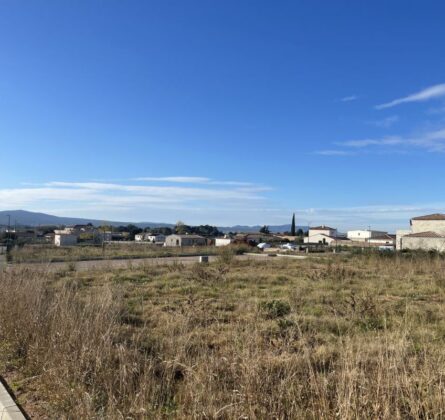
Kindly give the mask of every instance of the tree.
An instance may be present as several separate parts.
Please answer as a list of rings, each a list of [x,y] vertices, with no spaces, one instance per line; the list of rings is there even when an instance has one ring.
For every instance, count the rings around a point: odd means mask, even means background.
[[[291,227],[291,236],[295,236],[296,234],[295,217],[295,213],[294,213],[292,218]]]
[[[184,234],[191,233],[191,228],[183,222],[182,221],[178,221],[175,226],[175,233],[178,234]]]
[[[129,240],[134,240],[136,234],[142,233],[143,230],[132,224],[128,224],[126,228],[126,231],[129,232]]]
[[[258,231],[261,233],[265,234],[269,234],[270,232],[269,227],[266,225],[265,225]]]

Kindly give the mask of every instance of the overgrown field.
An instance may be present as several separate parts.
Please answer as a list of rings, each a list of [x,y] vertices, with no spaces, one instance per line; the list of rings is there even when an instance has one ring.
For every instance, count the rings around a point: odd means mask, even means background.
[[[121,258],[119,259],[154,257],[166,257],[184,255],[215,255],[221,252],[221,248],[212,246],[206,247],[162,247],[147,243],[129,243],[123,242],[116,244],[107,244],[104,246],[92,246],[90,245],[84,246],[57,247],[52,245],[27,245],[13,250],[10,255],[11,261],[17,263],[34,262],[81,261],[79,260]],[[258,248],[240,245],[234,247],[234,252],[242,253],[248,250],[251,252],[257,252]]]
[[[0,371],[16,391],[25,408],[36,418],[73,419],[109,418],[114,419],[196,418],[223,419],[377,418],[382,419],[409,418],[413,419],[444,418],[445,411],[445,260],[437,256],[389,256],[369,255],[300,260],[269,258],[262,261],[238,261],[226,252],[213,264],[186,266],[179,264],[84,273],[67,270],[59,273],[47,273],[16,266],[0,274]]]

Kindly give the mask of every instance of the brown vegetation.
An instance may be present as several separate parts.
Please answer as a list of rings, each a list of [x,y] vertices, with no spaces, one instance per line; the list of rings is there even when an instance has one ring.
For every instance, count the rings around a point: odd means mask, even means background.
[[[107,244],[103,246],[98,245],[96,246],[91,245],[81,246],[57,247],[53,245],[28,245],[12,250],[10,254],[10,260],[16,263],[34,262],[38,263],[43,262],[64,262],[88,260],[95,259],[99,260],[104,259],[122,259],[156,257],[169,257],[183,255],[216,255],[220,253],[222,249],[213,246],[205,247],[164,247],[155,245],[148,243],[140,243],[122,242],[118,243]],[[240,253],[247,251],[255,252],[259,251],[254,247],[252,248],[246,245],[232,246],[233,252]]]
[[[37,418],[278,418],[383,418],[440,418],[444,415],[445,259],[427,256],[362,256],[299,260],[268,259],[264,261],[237,261],[225,252],[218,262],[207,265],[185,266],[181,264],[81,273],[68,269],[57,274],[17,267],[0,273],[0,369],[16,390],[23,405]]]

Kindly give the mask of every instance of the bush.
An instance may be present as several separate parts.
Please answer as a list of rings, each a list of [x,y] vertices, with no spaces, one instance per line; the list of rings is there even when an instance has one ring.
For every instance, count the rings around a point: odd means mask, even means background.
[[[263,312],[266,318],[278,318],[283,317],[287,315],[291,312],[291,308],[289,303],[284,301],[278,300],[270,300],[272,301],[267,301],[259,303],[259,308],[261,312]]]

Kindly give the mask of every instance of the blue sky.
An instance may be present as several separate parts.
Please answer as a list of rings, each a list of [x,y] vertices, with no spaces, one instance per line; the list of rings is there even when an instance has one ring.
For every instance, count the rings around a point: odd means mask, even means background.
[[[186,222],[192,224],[286,224],[295,210],[298,224],[330,223],[342,229],[368,226],[392,230],[406,226],[410,217],[425,213],[445,211],[445,198],[441,196],[445,179],[445,56],[443,52],[445,3],[434,1],[230,1],[119,1],[115,0],[39,1],[4,0],[0,1],[0,210],[21,208],[69,216],[92,217],[104,220]]]

